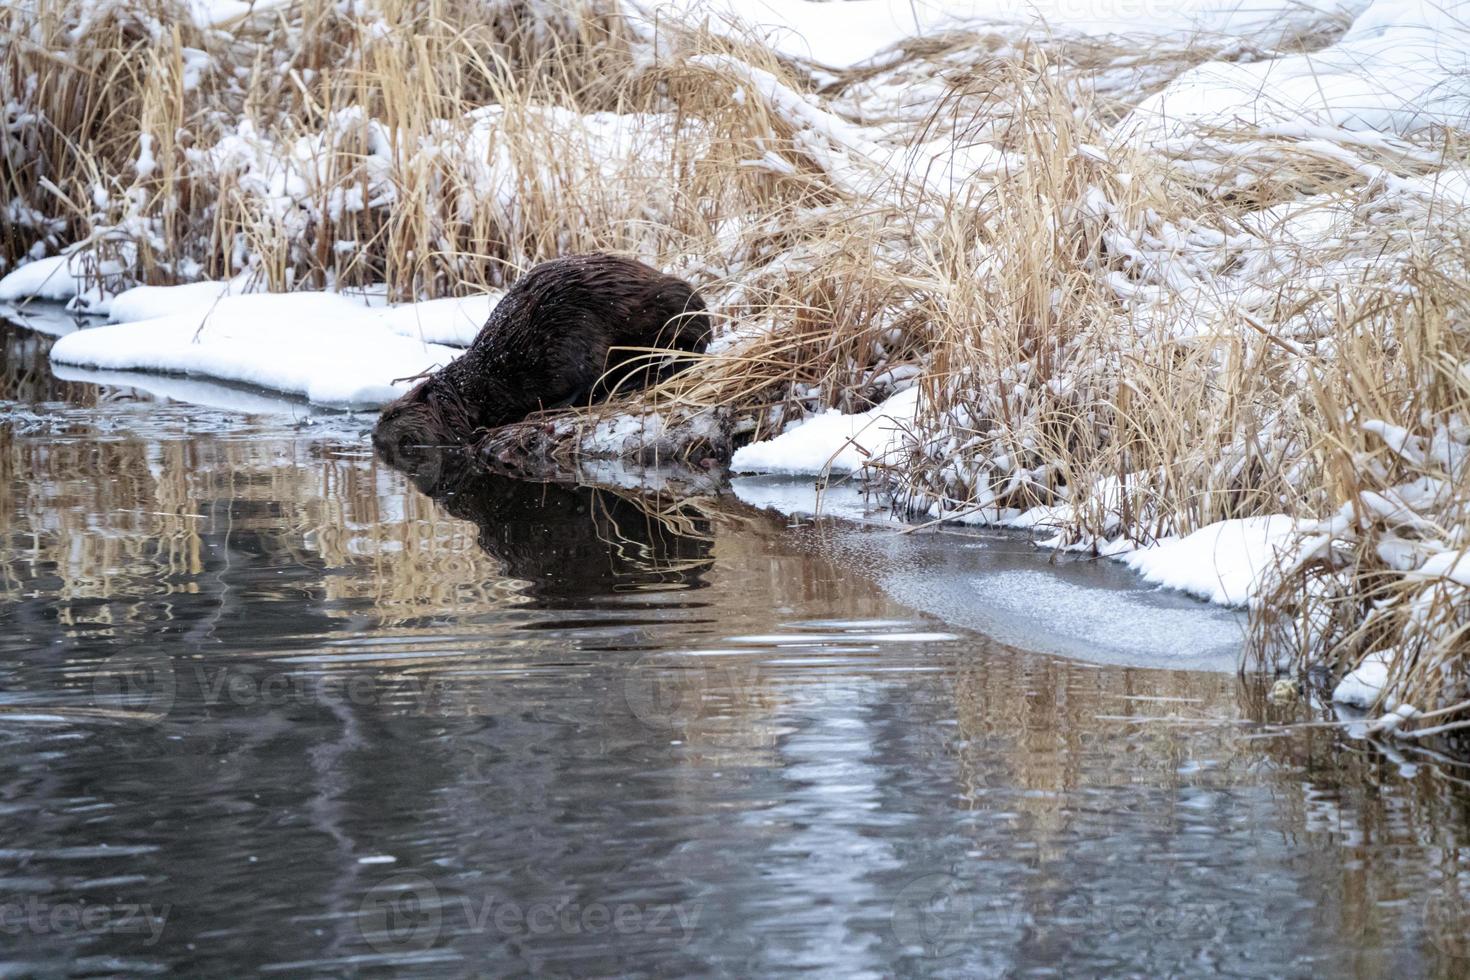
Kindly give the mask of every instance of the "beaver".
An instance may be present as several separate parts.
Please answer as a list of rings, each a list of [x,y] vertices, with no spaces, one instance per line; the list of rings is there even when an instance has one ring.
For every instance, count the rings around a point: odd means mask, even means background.
[[[647,356],[646,352],[614,348],[657,348],[694,353],[704,351],[712,329],[703,299],[689,284],[633,259],[598,253],[564,257],[541,263],[517,280],[493,311],[467,351],[383,409],[372,438],[381,454],[409,463],[418,447],[468,444],[478,431],[517,421],[538,409],[588,403],[663,378],[669,369],[627,363]]]

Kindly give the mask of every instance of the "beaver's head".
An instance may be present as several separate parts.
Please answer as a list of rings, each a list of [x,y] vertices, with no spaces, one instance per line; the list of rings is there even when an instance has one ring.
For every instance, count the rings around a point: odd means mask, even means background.
[[[406,394],[384,407],[373,432],[374,447],[386,463],[400,470],[412,471],[437,460],[446,448],[458,446],[465,437],[460,400],[454,396],[452,390],[437,376],[422,381]]]

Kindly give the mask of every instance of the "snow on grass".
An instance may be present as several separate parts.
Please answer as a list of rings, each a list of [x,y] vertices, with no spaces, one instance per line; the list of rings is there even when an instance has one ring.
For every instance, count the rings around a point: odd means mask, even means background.
[[[935,35],[950,31],[1007,27],[1045,30],[1078,37],[1128,36],[1145,43],[1162,39],[1229,38],[1251,39],[1265,48],[1333,22],[1347,20],[1366,5],[1366,0],[1311,0],[1241,4],[1232,0],[1178,0],[1172,3],[1136,2],[1080,4],[1067,0],[1031,0],[1020,4],[1007,0],[844,0],[839,14],[826,2],[807,0],[639,0],[633,5],[644,11],[643,24],[651,29],[657,16],[690,18],[707,17],[710,29],[740,39],[754,38],[784,56],[809,60],[829,68],[848,68],[870,61],[902,39]]]
[[[210,27],[226,24],[254,13],[262,13],[286,5],[290,0],[188,0],[188,7],[194,21],[199,27]]]
[[[220,297],[207,305],[148,319],[81,330],[59,339],[50,353],[55,362],[112,370],[136,370],[206,376],[298,395],[318,404],[355,408],[375,408],[407,391],[413,382],[399,379],[445,365],[461,352],[457,349],[404,336],[385,323],[382,312],[341,294],[305,292]],[[450,325],[444,329],[430,328],[436,336],[458,330],[462,314],[457,305],[451,310],[441,308],[437,319]]]

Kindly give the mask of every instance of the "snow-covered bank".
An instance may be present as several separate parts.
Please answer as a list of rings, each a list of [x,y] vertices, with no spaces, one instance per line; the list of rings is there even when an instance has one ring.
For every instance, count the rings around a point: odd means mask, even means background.
[[[1146,581],[1188,593],[1221,605],[1246,606],[1278,567],[1284,555],[1288,554],[1299,523],[1284,514],[1263,517],[1225,520],[1208,525],[1182,537],[1167,538],[1118,556]]]
[[[12,303],[20,300],[35,299],[54,301],[67,301],[75,297],[82,288],[85,274],[82,263],[83,257],[75,252],[36,259],[20,265],[17,269],[0,279],[0,302]]]
[[[141,286],[119,293],[93,309],[106,311],[111,325],[85,327],[52,347],[51,357],[56,363],[114,371],[138,371],[190,375],[252,385],[335,407],[375,408],[411,387],[404,379],[447,363],[472,342],[503,293],[495,290],[474,296],[386,306],[382,291],[263,293],[244,275],[228,282],[207,281],[165,287]],[[21,292],[37,278],[26,265],[0,283]],[[57,288],[51,298],[62,299],[74,294]]]
[[[465,335],[465,307],[454,299],[412,312],[375,310],[360,300],[330,293],[256,294],[217,297],[197,306],[198,292],[190,290],[185,309],[146,319],[80,330],[59,339],[50,352],[54,362],[104,369],[153,371],[210,377],[300,395],[315,403],[350,408],[375,408],[405,392],[413,383],[404,379],[449,363],[461,350],[406,335],[423,322],[425,335],[459,338]],[[173,297],[152,295],[148,312],[174,306]]]
[[[1323,50],[1251,62],[1212,61],[1182,74],[1156,95],[1136,108],[1126,129],[1136,136],[1180,135],[1220,126],[1266,127],[1308,135],[1312,126],[1339,127],[1347,131],[1404,134],[1434,126],[1463,126],[1470,122],[1470,53],[1470,28],[1464,4],[1431,0],[1376,0],[1360,11],[1345,35]]]

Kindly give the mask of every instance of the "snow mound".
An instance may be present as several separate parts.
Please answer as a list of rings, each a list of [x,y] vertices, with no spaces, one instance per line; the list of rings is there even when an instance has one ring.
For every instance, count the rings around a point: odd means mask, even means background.
[[[1222,605],[1244,606],[1256,592],[1259,585],[1272,571],[1297,530],[1297,522],[1284,514],[1244,519],[1225,520],[1208,525],[1186,536],[1162,540],[1153,546],[1121,556],[1122,560],[1147,581],[1194,595]]]
[[[470,346],[488,318],[490,313],[504,295],[503,290],[469,297],[440,299],[389,307],[378,311],[377,315],[386,328],[396,334],[430,343],[460,347]]]
[[[1359,666],[1346,674],[1333,690],[1331,698],[1334,702],[1363,710],[1372,708],[1387,684],[1390,666],[1390,656],[1386,651],[1368,654]]]
[[[864,413],[844,414],[834,409],[797,423],[775,438],[754,443],[738,450],[732,458],[731,469],[736,472],[787,475],[816,475],[828,472],[841,473],[858,471],[869,461],[883,457],[899,447],[901,434],[911,427],[918,412],[918,388],[911,388],[894,395],[878,406]]]
[[[74,253],[43,258],[28,262],[0,279],[0,301],[9,302],[25,299],[36,299],[66,301],[75,297],[82,288],[84,274],[80,256]]]
[[[50,352],[57,363],[114,370],[136,370],[206,376],[302,396],[314,403],[349,408],[376,408],[406,391],[412,383],[401,379],[449,363],[460,350],[406,336],[394,329],[412,323],[403,312],[401,322],[356,300],[335,293],[305,292],[224,296],[148,319],[81,330],[59,339]],[[428,334],[460,334],[461,308],[436,304]],[[153,309],[170,307],[173,300],[155,298]]]
[[[99,304],[89,307],[90,311],[106,315],[111,323],[124,323],[153,319],[177,313],[194,312],[201,316],[222,298],[228,295],[252,292],[246,284],[248,277],[242,277],[228,282],[208,281],[172,286],[141,286],[126,290]]]

